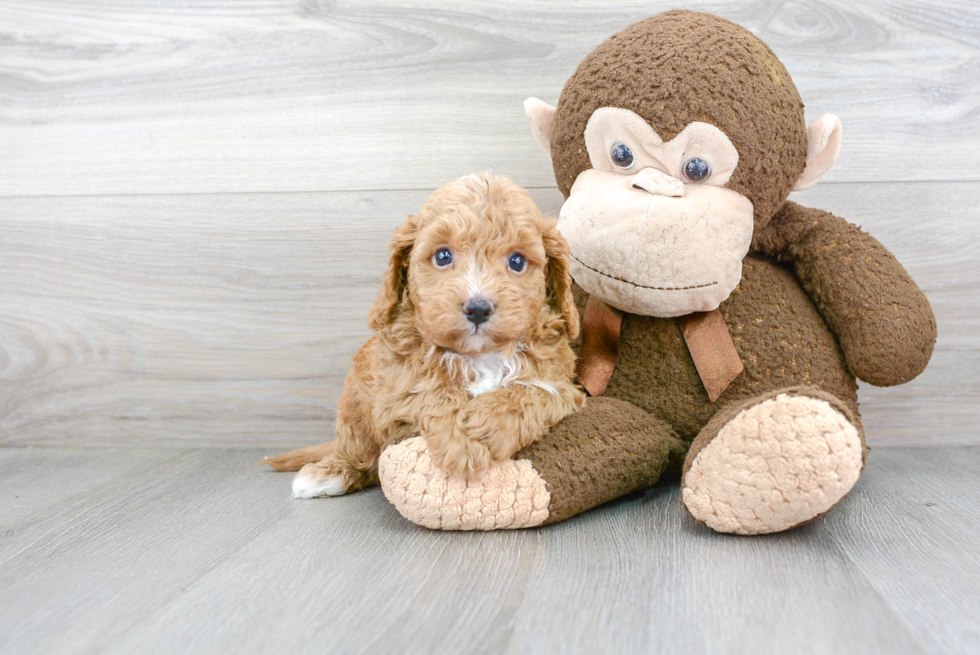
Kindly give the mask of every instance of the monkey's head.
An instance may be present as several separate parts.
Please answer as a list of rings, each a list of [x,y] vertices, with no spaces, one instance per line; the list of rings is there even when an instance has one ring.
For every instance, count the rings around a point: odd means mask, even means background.
[[[566,197],[557,226],[571,247],[573,277],[588,293],[621,310],[636,314],[668,317],[716,309],[740,282],[742,263],[755,232],[763,228],[792,192],[814,186],[835,161],[841,142],[841,122],[829,113],[807,128],[802,101],[788,72],[764,43],[742,27],[711,14],[671,11],[640,22],[614,35],[585,58],[564,88],[556,108],[532,98],[524,102],[534,135],[552,159],[559,188]]]

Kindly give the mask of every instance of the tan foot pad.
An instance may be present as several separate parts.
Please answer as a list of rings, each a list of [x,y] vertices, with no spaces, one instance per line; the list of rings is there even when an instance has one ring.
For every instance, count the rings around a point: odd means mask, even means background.
[[[489,530],[523,528],[541,525],[547,519],[550,496],[545,482],[534,469],[529,460],[508,461],[493,464],[482,480],[469,482],[459,477],[452,477],[436,467],[427,453],[425,439],[416,436],[383,450],[379,462],[379,476],[385,496],[406,519],[428,528],[446,530]]]
[[[827,401],[801,395],[782,394],[742,410],[721,429],[712,441],[699,452],[683,480],[682,501],[695,518],[717,531],[740,534],[760,534],[782,531],[801,524],[831,509],[856,483],[862,468],[862,443],[856,427]]]

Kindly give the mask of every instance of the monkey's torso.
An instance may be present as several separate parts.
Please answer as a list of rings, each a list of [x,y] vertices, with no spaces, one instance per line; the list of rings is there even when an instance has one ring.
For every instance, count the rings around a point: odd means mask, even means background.
[[[676,320],[627,314],[623,318],[617,363],[604,395],[628,401],[669,423],[683,440],[691,441],[721,407],[771,391],[801,385],[816,387],[836,396],[857,411],[856,382],[846,365],[838,341],[792,273],[767,258],[750,254],[744,259],[741,283],[719,307],[744,367],[743,371],[714,403],[710,403]]]

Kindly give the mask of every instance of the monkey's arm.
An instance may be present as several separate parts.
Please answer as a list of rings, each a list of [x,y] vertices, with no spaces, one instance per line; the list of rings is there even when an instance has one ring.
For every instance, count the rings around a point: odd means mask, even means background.
[[[752,248],[793,266],[797,277],[839,340],[849,367],[858,378],[877,386],[889,386],[907,382],[923,371],[931,356],[936,338],[936,322],[928,300],[895,257],[879,242],[856,226],[825,211],[803,207],[788,201],[753,240]]]

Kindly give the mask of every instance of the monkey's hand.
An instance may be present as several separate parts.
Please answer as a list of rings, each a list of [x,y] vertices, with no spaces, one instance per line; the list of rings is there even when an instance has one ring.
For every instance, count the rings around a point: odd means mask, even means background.
[[[850,370],[860,379],[877,386],[889,386],[907,382],[922,372],[930,359],[936,338],[936,322],[928,300],[895,257],[879,242],[856,226],[830,213],[787,202],[771,221],[753,240],[753,248],[792,265],[799,280],[839,340]]]

